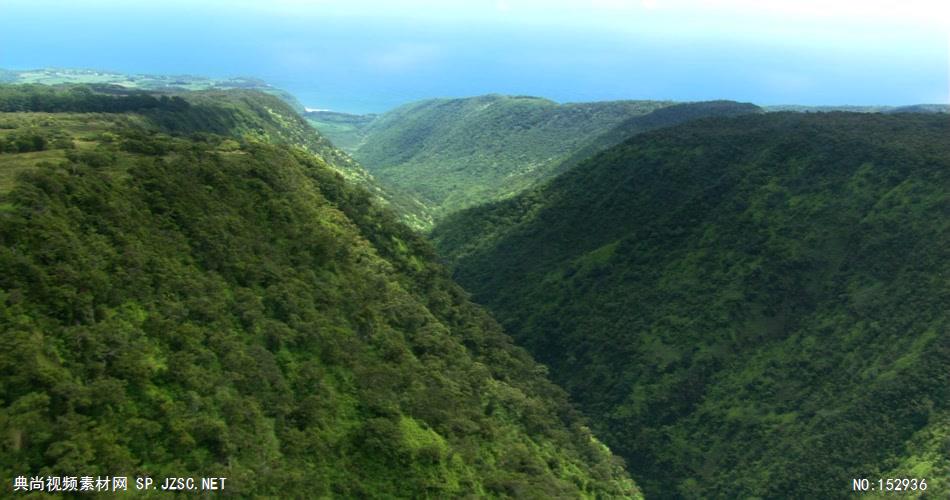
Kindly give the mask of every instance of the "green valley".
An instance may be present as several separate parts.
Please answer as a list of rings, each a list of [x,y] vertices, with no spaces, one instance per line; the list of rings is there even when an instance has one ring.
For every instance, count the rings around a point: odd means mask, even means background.
[[[545,99],[521,96],[489,95],[463,99],[434,99],[406,105],[382,114],[361,128],[362,144],[352,152],[353,156],[382,182],[416,193],[425,204],[432,208],[435,219],[466,207],[511,196],[541,180],[555,174],[561,161],[586,143],[632,116],[648,113],[672,103],[652,101],[626,101],[561,105]]]
[[[303,115],[313,127],[340,149],[352,153],[361,147],[365,139],[365,129],[378,115],[373,114],[365,115],[357,115],[327,111],[307,111]]]
[[[227,476],[228,496],[248,498],[640,498],[640,493],[617,458],[593,436],[562,390],[547,380],[547,369],[513,344],[492,317],[471,302],[436,261],[433,249],[360,185],[357,168],[274,97],[251,91],[181,93],[172,96],[85,86],[0,86],[0,336],[5,347],[0,359],[0,470],[6,481],[21,475]],[[162,497],[162,491],[145,492],[140,497]]]
[[[851,495],[852,478],[925,478],[924,498],[940,498],[950,487],[950,348],[948,330],[950,221],[950,126],[941,106],[860,108],[860,114],[797,106],[794,113],[729,101],[683,103],[635,101],[561,105],[539,98],[499,96],[422,101],[377,116],[297,110],[285,98],[255,89],[136,89],[122,83],[0,85],[0,331],[10,349],[0,360],[0,426],[10,438],[0,442],[3,474],[70,474],[69,470],[174,476],[176,471],[229,478],[237,496],[624,498],[651,498],[836,498]]]
[[[433,217],[438,219],[470,206],[509,198],[566,170],[581,160],[638,133],[708,116],[730,116],[763,111],[754,105],[723,101],[678,104],[658,101],[627,101],[562,104],[534,97],[490,95],[463,99],[436,99],[410,104],[380,115],[350,115],[322,112],[306,114],[313,125],[337,144],[346,149],[382,182],[415,196],[430,209]]]
[[[325,0],[0,0],[0,486],[0,498],[423,500],[948,500],[950,494],[950,1],[664,0],[329,1]]]
[[[456,279],[493,313],[513,337],[545,365],[593,423],[594,432],[623,457],[648,498],[842,498],[852,496],[852,478],[926,478],[929,489],[910,495],[944,499],[950,487],[950,315],[950,121],[938,114],[772,113],[700,120],[639,135],[586,160],[551,181],[512,198],[453,214],[431,232],[439,252],[451,262]]]

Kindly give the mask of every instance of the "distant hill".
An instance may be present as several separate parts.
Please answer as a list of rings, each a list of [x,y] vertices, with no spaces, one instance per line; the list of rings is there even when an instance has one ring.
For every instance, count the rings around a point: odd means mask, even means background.
[[[600,152],[624,141],[638,134],[657,129],[676,125],[701,118],[716,117],[730,117],[764,112],[760,107],[747,103],[739,103],[734,101],[720,100],[676,104],[661,108],[646,114],[632,117],[604,133],[573,153],[556,169],[556,173],[562,172]]]
[[[950,105],[946,104],[920,104],[916,105],[897,107],[887,110],[891,113],[950,113]]]
[[[917,104],[919,105],[901,106],[860,106],[852,105],[830,106],[785,105],[762,106],[766,112],[781,112],[785,111],[798,112],[833,112],[840,111],[849,112],[872,113],[950,113],[950,105],[944,104]]]
[[[439,99],[410,104],[378,116],[347,115],[332,113],[307,113],[311,123],[338,144],[342,144],[381,181],[415,194],[439,218],[470,206],[508,198],[560,173],[579,161],[636,134],[706,116],[728,116],[762,111],[754,105],[723,101],[678,104],[654,101],[627,101],[562,104],[534,97],[490,95],[464,99]]]
[[[652,101],[626,101],[576,104],[559,104],[542,98],[490,95],[463,99],[435,99],[410,104],[382,114],[361,129],[362,144],[352,151],[353,156],[380,180],[417,194],[423,202],[432,207],[436,217],[470,206],[511,196],[541,180],[550,177],[558,165],[577,149],[631,117],[648,113],[672,103]]]
[[[39,69],[15,71],[0,69],[0,83],[42,84],[46,85],[69,84],[111,84],[130,89],[136,89],[157,92],[176,92],[185,91],[238,89],[255,90],[274,95],[283,100],[298,112],[303,113],[306,109],[292,94],[272,86],[260,79],[244,77],[240,78],[218,79],[189,75],[165,75],[129,74],[87,69],[45,68]]]
[[[365,139],[365,128],[379,115],[373,114],[357,115],[328,111],[307,111],[303,115],[320,133],[329,139],[334,145],[351,154],[360,147]]]
[[[546,379],[546,370],[512,342],[489,315],[473,304],[437,263],[432,247],[330,164],[345,159],[275,97],[253,91],[195,92],[170,97],[111,87],[18,85],[0,87],[0,372],[0,473],[10,484],[21,475],[74,476],[226,477],[225,494],[242,498],[642,498],[618,459],[592,435],[563,392]]]
[[[950,308],[950,120],[930,114],[770,113],[701,120],[640,134],[585,161],[547,183],[513,198],[451,215],[431,232],[439,252],[452,263],[455,278],[497,317],[517,341],[548,366],[554,380],[565,387],[612,449],[621,454],[648,498],[850,498],[852,478],[926,478],[928,498],[944,498],[950,491]]]
[[[48,112],[83,110],[66,107],[56,107],[59,100],[74,106],[94,106],[106,96],[155,96],[150,107],[138,109],[170,132],[180,134],[203,132],[253,137],[273,143],[303,148],[322,157],[349,180],[372,192],[401,216],[403,222],[417,229],[430,228],[432,220],[429,209],[411,195],[396,188],[382,186],[363,167],[321,135],[283,99],[276,95],[253,88],[214,89],[189,91],[164,88],[159,92],[147,91],[113,83],[79,84],[21,84],[5,87],[0,105],[0,111],[17,111],[31,109],[30,96],[36,95],[43,96]],[[158,104],[160,99],[185,98],[190,105],[182,109],[169,109]],[[175,77],[159,77],[170,80]],[[94,107],[95,112],[102,109]]]

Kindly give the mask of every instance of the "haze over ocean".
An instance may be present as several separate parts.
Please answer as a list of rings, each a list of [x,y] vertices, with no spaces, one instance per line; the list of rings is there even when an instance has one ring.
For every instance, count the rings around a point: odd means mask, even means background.
[[[948,9],[933,1],[903,2],[896,8],[885,2],[792,2],[620,0],[555,1],[545,10],[534,0],[454,2],[221,1],[195,6],[183,1],[157,2],[14,0],[5,0],[0,8],[0,68],[79,67],[134,73],[187,74],[217,77],[254,76],[294,93],[306,106],[350,112],[380,112],[417,99],[497,93],[537,95],[563,102],[620,99],[666,99],[681,100],[732,99],[762,104],[853,105],[891,105],[950,102],[950,45],[946,17],[931,15]]]

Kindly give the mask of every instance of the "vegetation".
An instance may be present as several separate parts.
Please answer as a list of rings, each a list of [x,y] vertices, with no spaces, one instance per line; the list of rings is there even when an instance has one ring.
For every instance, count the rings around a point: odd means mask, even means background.
[[[551,177],[562,160],[589,141],[632,116],[648,113],[671,103],[651,101],[629,101],[559,105],[551,101],[534,97],[490,95],[464,99],[434,99],[406,105],[381,115],[360,130],[364,138],[361,146],[353,152],[354,157],[383,182],[417,194],[421,201],[430,207],[435,218],[466,207],[512,196],[541,180]]]
[[[192,91],[241,89],[248,90],[255,90],[273,95],[284,101],[296,111],[303,114],[305,107],[290,93],[274,87],[261,80],[254,78],[213,79],[204,77],[188,75],[153,75],[141,74],[133,75],[104,71],[81,69],[46,68],[40,69],[18,71],[0,70],[0,83],[39,84],[52,86],[65,84],[96,85],[111,85],[130,90],[141,90],[150,92],[177,93]]]
[[[946,104],[915,104],[917,105],[912,105],[893,108],[885,111],[891,113],[950,113],[950,105]]]
[[[374,114],[358,115],[328,111],[308,111],[303,115],[313,127],[326,137],[337,147],[351,154],[359,148],[365,139],[364,129],[378,116]]]
[[[632,117],[601,135],[573,153],[555,169],[557,173],[564,172],[596,154],[622,142],[636,135],[652,130],[673,126],[700,118],[737,116],[763,112],[762,108],[748,103],[740,103],[732,101],[721,100],[676,104],[657,109],[649,113]]]
[[[185,93],[174,95],[158,95],[113,85],[9,85],[0,87],[0,111],[80,112],[85,113],[104,112],[109,113],[134,111],[148,117],[152,126],[171,134],[210,133],[250,138],[275,144],[303,148],[323,158],[347,179],[370,191],[399,214],[403,222],[417,229],[430,226],[432,220],[428,210],[421,202],[397,189],[387,189],[380,186],[372,176],[348,155],[334,147],[327,139],[314,132],[313,128],[288,105],[278,98],[252,90],[207,91]]]
[[[944,104],[917,104],[906,106],[860,106],[856,105],[826,106],[786,105],[779,105],[765,106],[764,109],[769,112],[780,112],[785,111],[814,113],[815,112],[831,112],[838,111],[868,113],[950,113],[950,105]]]
[[[493,312],[519,344],[529,348],[592,420],[594,432],[623,457],[648,498],[837,498],[851,495],[852,478],[925,478],[929,483],[926,498],[947,498],[950,448],[950,280],[950,124],[945,117],[924,114],[770,113],[727,119],[709,119],[645,133],[606,151],[544,185],[512,199],[456,214],[432,231],[438,250],[452,260],[457,280]]]
[[[288,146],[296,131],[273,127],[277,116],[249,111],[270,108],[272,101],[258,93],[186,95],[187,109],[152,108],[124,113],[2,113],[2,133],[33,130],[68,139],[73,148],[0,155],[0,172],[17,171],[0,192],[0,374],[0,475],[7,478],[28,474],[89,475],[224,476],[230,494],[242,497],[446,498],[451,497],[587,498],[640,497],[618,460],[592,437],[562,391],[546,380],[546,370],[513,344],[491,317],[472,304],[435,261],[429,245],[305,147]]]
[[[0,138],[0,153],[8,152],[12,153],[35,152],[47,150],[48,140],[42,133],[30,132],[22,135],[8,134],[4,137]]]
[[[414,194],[429,207],[434,218],[439,218],[470,206],[508,198],[560,173],[586,158],[639,133],[707,116],[731,116],[762,111],[754,105],[723,101],[678,104],[650,101],[627,101],[560,105],[540,98],[491,95],[467,99],[436,99],[408,105],[376,117],[322,113],[310,120],[313,125],[337,144],[342,144],[383,182]]]

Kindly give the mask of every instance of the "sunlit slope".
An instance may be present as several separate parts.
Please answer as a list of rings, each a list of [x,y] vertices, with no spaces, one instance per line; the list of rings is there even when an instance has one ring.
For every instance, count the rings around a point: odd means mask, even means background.
[[[87,100],[106,105],[97,112],[0,113],[0,172],[4,172],[0,204],[0,398],[0,471],[7,479],[22,475],[227,476],[226,491],[237,497],[447,498],[456,497],[587,498],[638,497],[638,492],[615,457],[590,434],[561,391],[545,379],[546,371],[512,343],[490,316],[471,303],[438,266],[428,245],[376,203],[372,195],[348,182],[319,155],[284,138],[294,132],[241,118],[243,93],[200,100],[151,102],[140,95]],[[40,109],[50,102],[41,92],[31,105]],[[66,98],[52,101],[77,107]]]
[[[947,421],[950,409],[950,122],[941,114],[775,114],[699,121],[643,134],[592,158],[543,186],[510,200],[456,214],[432,232],[440,252],[452,260],[456,278],[496,315],[518,342],[551,368],[552,378],[566,388],[613,450],[620,452],[648,497],[743,498],[833,498],[849,496],[852,478],[927,478],[929,499],[947,497]]]
[[[506,199],[563,172],[580,161],[637,134],[709,116],[732,116],[763,111],[754,105],[725,101],[718,101],[676,104],[656,101],[626,101],[561,104],[538,98],[492,95],[465,99],[439,99],[410,104],[376,117],[314,113],[314,126],[342,143],[382,181],[417,195],[420,200],[431,208],[436,220],[471,206]]]
[[[406,105],[381,115],[362,128],[363,141],[352,155],[381,180],[418,194],[422,201],[433,207],[436,217],[470,206],[510,196],[553,174],[560,162],[577,149],[630,117],[647,113],[671,103],[652,101],[626,101],[571,104],[559,104],[541,98],[489,95],[463,99],[434,99]]]
[[[397,189],[383,187],[361,166],[348,155],[335,147],[284,101],[272,95],[252,90],[214,90],[187,92],[150,94],[113,85],[8,85],[0,88],[0,111],[69,112],[134,112],[149,119],[146,133],[156,130],[171,134],[211,133],[265,141],[282,146],[301,149],[324,158],[327,163],[349,180],[372,192],[381,202],[390,206],[406,224],[418,229],[431,226],[431,217],[427,208],[412,196]],[[116,101],[110,97],[125,97],[121,104]]]
[[[303,114],[310,124],[337,147],[351,154],[362,145],[365,139],[365,129],[378,115],[373,114],[363,115],[357,115],[328,111],[309,111]]]

